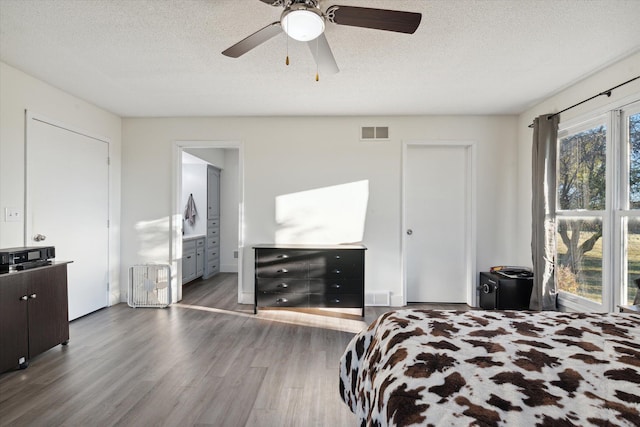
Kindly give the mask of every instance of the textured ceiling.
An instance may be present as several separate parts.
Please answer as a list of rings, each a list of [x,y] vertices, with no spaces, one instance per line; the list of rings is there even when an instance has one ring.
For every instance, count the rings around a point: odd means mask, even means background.
[[[281,34],[236,60],[224,56],[219,52],[279,18],[281,10],[256,0],[0,0],[0,57],[2,61],[74,95],[124,117],[163,116],[340,115],[481,114],[515,114],[612,63],[640,50],[640,0],[352,0],[320,1],[322,10],[333,4],[383,8],[423,13],[421,26],[411,35],[328,24],[325,33],[341,71],[336,74],[321,74],[319,83],[314,80],[316,68],[307,46],[291,40],[287,43],[292,65],[285,66],[287,40]]]

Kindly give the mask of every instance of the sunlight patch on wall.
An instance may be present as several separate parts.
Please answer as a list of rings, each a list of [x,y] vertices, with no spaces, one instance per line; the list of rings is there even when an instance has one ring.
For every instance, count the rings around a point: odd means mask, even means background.
[[[363,238],[369,192],[368,180],[354,182],[283,195],[276,197],[276,221],[278,225],[275,237],[275,242],[281,244],[330,244],[353,243],[361,242]]]
[[[135,226],[139,242],[138,257],[142,262],[161,263],[166,263],[169,258],[169,246],[167,242],[168,234],[170,231],[170,217],[166,217],[155,220],[145,221],[139,221]]]

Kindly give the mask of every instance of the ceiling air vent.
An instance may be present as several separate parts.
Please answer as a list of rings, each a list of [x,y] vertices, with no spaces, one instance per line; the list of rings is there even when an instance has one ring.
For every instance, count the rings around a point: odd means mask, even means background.
[[[387,126],[383,127],[363,126],[361,128],[360,139],[363,141],[373,141],[375,140],[380,141],[385,140],[389,140],[389,129]]]

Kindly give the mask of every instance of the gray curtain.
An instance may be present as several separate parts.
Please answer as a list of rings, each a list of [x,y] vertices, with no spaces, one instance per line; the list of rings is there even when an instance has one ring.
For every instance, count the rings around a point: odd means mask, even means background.
[[[536,118],[533,123],[532,176],[532,239],[531,243],[533,267],[533,288],[530,303],[530,310],[556,310],[556,293],[554,273],[556,244],[555,227],[556,195],[556,178],[557,134],[559,115],[544,115]]]

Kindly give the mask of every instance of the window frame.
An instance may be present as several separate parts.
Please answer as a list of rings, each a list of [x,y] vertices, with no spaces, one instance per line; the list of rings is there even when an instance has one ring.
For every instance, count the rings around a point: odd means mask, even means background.
[[[555,189],[556,205],[555,218],[560,219],[581,218],[602,220],[602,304],[568,292],[558,290],[558,305],[569,310],[600,312],[605,311],[612,312],[617,305],[625,304],[628,285],[627,242],[624,225],[627,218],[640,218],[640,209],[633,210],[629,209],[629,152],[628,147],[629,139],[628,130],[625,126],[628,117],[640,113],[640,94],[621,102],[616,106],[609,106],[569,121],[559,123],[556,156],[560,159],[560,141],[564,137],[590,129],[603,124],[606,126],[606,140],[605,161],[606,173],[605,210],[561,210],[558,198],[558,188]]]
[[[592,115],[584,120],[577,122],[559,123],[556,152],[557,158],[560,159],[560,141],[565,137],[595,128],[602,125],[606,126],[605,135],[606,140],[605,159],[605,186],[605,210],[570,209],[560,209],[560,202],[558,198],[557,184],[555,189],[556,205],[556,237],[557,233],[558,219],[575,219],[600,220],[602,224],[602,303],[598,303],[584,297],[561,290],[557,290],[560,304],[572,309],[594,311],[604,311],[610,303],[610,295],[607,277],[611,274],[611,264],[609,260],[611,256],[611,245],[605,237],[611,234],[611,212],[612,188],[610,177],[612,173],[612,159],[611,124],[607,113],[601,113]],[[561,161],[557,161],[558,170]],[[558,289],[556,275],[556,289]],[[560,176],[557,169],[556,174]]]
[[[619,156],[618,154],[620,172],[617,177],[619,181],[618,186],[618,194],[619,202],[614,211],[614,223],[616,227],[614,238],[617,252],[614,256],[613,262],[616,267],[613,282],[621,285],[613,289],[614,293],[613,307],[626,304],[626,297],[628,290],[628,264],[627,256],[628,252],[625,220],[629,218],[640,219],[640,209],[631,209],[629,201],[630,195],[629,175],[630,169],[629,130],[626,125],[629,117],[640,113],[640,100],[622,107],[612,112],[618,125],[617,132],[617,137],[619,141]]]

